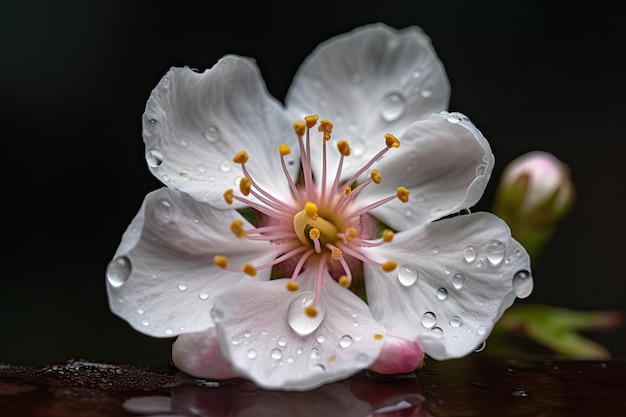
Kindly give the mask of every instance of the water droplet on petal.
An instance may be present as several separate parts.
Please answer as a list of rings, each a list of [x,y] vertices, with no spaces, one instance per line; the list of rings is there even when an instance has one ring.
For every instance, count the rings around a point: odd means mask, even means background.
[[[437,299],[442,301],[446,299],[448,295],[448,293],[446,289],[444,288],[439,288],[436,293]]]
[[[168,77],[163,77],[160,82],[159,85],[161,88],[165,89],[169,88],[170,84],[170,81]]]
[[[477,333],[480,335],[485,335],[487,330],[486,327],[487,326],[482,325],[478,327]]]
[[[436,315],[432,312],[427,312],[425,313],[424,313],[421,319],[421,322],[423,326],[427,328],[431,328],[435,325],[436,321]]]
[[[463,322],[461,318],[457,316],[453,316],[450,320],[450,325],[453,327],[457,328],[461,326]]]
[[[199,295],[200,299],[204,300],[208,299],[209,295],[209,290],[205,289],[201,290],[201,291]]]
[[[319,343],[323,343],[325,340],[325,336],[322,334],[318,334],[316,338],[317,342]]]
[[[321,364],[316,364],[313,369],[319,372],[325,372],[326,368]]]
[[[325,311],[322,304],[316,306],[317,314],[315,317],[310,317],[305,313],[304,308],[312,304],[315,294],[311,291],[301,291],[290,303],[287,312],[287,319],[290,326],[294,331],[301,335],[308,335],[315,331],[320,325],[324,319]]]
[[[407,103],[405,97],[398,93],[394,92],[388,94],[383,100],[380,109],[380,114],[383,119],[388,122],[394,121],[401,117],[404,112],[406,108]]]
[[[277,342],[278,345],[282,347],[285,347],[287,345],[287,341],[285,337],[280,337]]]
[[[341,337],[339,341],[339,345],[343,348],[347,348],[352,345],[353,341],[352,337],[348,335],[345,335]]]
[[[416,266],[412,264],[403,264],[398,270],[397,276],[400,284],[406,287],[413,285],[417,281],[419,272]]]
[[[178,289],[181,291],[186,291],[188,288],[188,284],[184,281],[178,284]]]
[[[139,315],[143,315],[145,312],[145,307],[142,305],[138,305],[136,310]]]
[[[485,173],[487,165],[485,164],[480,164],[476,167],[475,171],[475,175],[478,176],[483,176]]]
[[[366,149],[366,144],[365,142],[362,138],[358,137],[353,139],[349,142],[351,154],[355,156],[355,157],[359,157],[363,155]]]
[[[257,356],[258,355],[256,350],[251,348],[246,353],[246,357],[251,360],[256,358]]]
[[[458,123],[462,120],[461,119],[457,114],[451,113],[453,114],[449,114],[447,118],[447,121],[454,124]]]
[[[362,353],[358,355],[355,360],[355,365],[358,367],[364,367],[369,365],[370,363],[370,358],[365,354]]]
[[[317,348],[312,348],[310,352],[310,358],[312,358],[314,359],[319,357],[320,353],[319,349]]]
[[[483,341],[481,344],[474,349],[474,352],[480,352],[484,350],[486,346],[486,341]]]
[[[143,326],[148,326],[150,325],[150,321],[147,319],[143,319],[141,323],[142,323]]]
[[[203,136],[208,142],[213,143],[217,142],[219,138],[219,130],[214,126],[210,126],[203,132]]]
[[[161,165],[163,161],[163,156],[162,152],[156,149],[153,149],[146,152],[145,157],[147,162],[150,167],[157,167]]]
[[[211,315],[214,322],[218,323],[222,321],[224,317],[224,313],[222,311],[217,309],[213,309],[211,312]]]
[[[443,329],[442,329],[439,327],[433,327],[430,331],[430,335],[438,339],[442,338],[443,336]]]
[[[433,254],[438,254],[440,251],[440,247],[439,245],[435,245],[432,250]]]
[[[106,275],[108,281],[110,285],[114,287],[118,287],[122,286],[131,275],[131,263],[128,257],[124,256],[121,256],[114,259],[109,263],[107,268]]]
[[[170,328],[166,328],[164,331],[165,334],[167,335],[171,335],[173,334],[173,330]]]
[[[466,246],[463,252],[463,256],[466,262],[471,263],[476,259],[477,255],[477,250],[471,245],[467,245],[469,246]]]
[[[465,278],[463,274],[461,273],[455,273],[453,276],[451,281],[453,286],[457,289],[461,289],[463,286],[465,282]]]
[[[429,88],[425,88],[421,90],[420,93],[423,96],[421,97],[427,98],[431,96],[432,96],[432,90]]]
[[[533,289],[534,285],[533,280],[531,275],[528,271],[524,270],[520,270],[514,275],[512,284],[515,295],[519,298],[524,298],[528,297],[531,293]]]
[[[504,258],[506,248],[504,243],[498,240],[490,240],[486,246],[485,251],[487,258],[492,265],[496,266],[500,264]]]
[[[275,348],[271,351],[270,355],[272,359],[278,360],[282,358],[282,352],[280,349],[276,348]]]
[[[231,161],[225,160],[219,164],[219,168],[221,172],[227,173],[231,171],[232,167]]]

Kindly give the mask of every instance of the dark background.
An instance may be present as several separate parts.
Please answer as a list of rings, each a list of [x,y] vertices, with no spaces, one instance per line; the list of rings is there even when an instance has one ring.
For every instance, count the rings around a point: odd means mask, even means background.
[[[0,96],[2,201],[0,303],[0,363],[43,364],[72,358],[161,365],[169,360],[171,339],[154,339],[137,333],[108,310],[104,281],[105,268],[146,193],[161,185],[146,168],[141,133],[141,117],[148,95],[170,66],[210,67],[227,52],[255,57],[271,93],[282,101],[298,65],[319,42],[363,24],[381,21],[398,28],[416,24],[426,31],[446,69],[452,88],[450,109],[466,113],[490,141],[496,158],[495,179],[508,161],[535,148],[551,152],[570,165],[578,193],[578,203],[560,227],[541,258],[534,260],[535,292],[527,301],[585,310],[626,309],[625,239],[624,110],[625,83],[623,15],[608,1],[466,1],[294,2],[284,5],[265,2],[128,2],[124,5],[109,1],[3,1],[0,6]],[[626,356],[625,331],[588,334],[608,347],[617,356]],[[495,187],[493,180],[477,209],[489,210]]]

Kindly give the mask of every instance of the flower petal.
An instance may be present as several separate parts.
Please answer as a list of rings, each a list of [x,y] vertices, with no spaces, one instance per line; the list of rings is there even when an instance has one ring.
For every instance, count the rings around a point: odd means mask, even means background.
[[[303,302],[311,300],[316,279],[314,271],[308,270],[299,277],[300,290],[292,292],[285,289],[286,278],[267,282],[254,282],[239,286],[221,294],[216,300],[213,312],[223,351],[237,372],[265,389],[300,390],[312,389],[325,383],[345,378],[373,364],[383,346],[382,329],[372,318],[367,305],[353,293],[341,287],[325,271],[317,318],[311,319],[305,315]]]
[[[429,39],[420,28],[414,26],[399,30],[379,23],[365,26],[335,37],[319,45],[300,67],[286,98],[287,108],[300,118],[310,114],[317,114],[334,122],[333,137],[349,140],[352,150],[349,166],[345,167],[344,175],[350,176],[384,146],[384,135],[389,132],[399,136],[410,123],[447,108],[449,93],[449,84],[443,66],[437,57]],[[338,153],[334,149],[329,154],[330,166],[335,167]],[[313,161],[319,161],[319,155],[314,154]]]
[[[186,333],[180,335],[172,345],[172,359],[176,367],[180,370],[190,375],[200,378],[220,380],[238,377],[231,365],[224,356],[221,351],[215,327],[210,327],[202,332]]]
[[[480,200],[490,177],[494,164],[494,157],[487,141],[478,129],[462,114],[445,112],[441,114],[433,114],[426,120],[413,123],[400,138],[401,144],[400,149],[392,149],[374,166],[382,173],[383,181],[378,185],[371,185],[365,188],[358,197],[361,204],[365,206],[395,193],[397,187],[402,186],[410,191],[409,201],[405,204],[396,199],[370,212],[379,219],[396,230],[405,230],[431,221],[472,206]]]
[[[166,185],[192,194],[197,200],[206,202],[217,207],[226,207],[222,193],[228,188],[235,188],[238,193],[237,180],[243,175],[240,168],[233,163],[233,156],[244,149],[250,156],[247,166],[255,180],[274,195],[291,195],[286,181],[276,181],[276,164],[279,160],[278,146],[282,143],[289,145],[294,153],[290,158],[289,170],[293,179],[297,174],[298,147],[291,120],[279,102],[269,95],[257,67],[253,61],[235,56],[225,56],[211,69],[198,73],[188,68],[171,68],[151,94],[143,116],[143,136],[146,149],[146,158],[150,171]]]
[[[436,359],[456,358],[470,353],[487,338],[496,322],[517,297],[526,297],[532,289],[529,258],[523,247],[513,239],[505,223],[490,213],[474,213],[445,219],[396,234],[393,241],[380,247],[363,249],[371,258],[380,261],[395,260],[399,266],[388,274],[368,264],[364,265],[366,290],[372,314],[392,335],[417,341],[424,352]]]
[[[216,266],[213,260],[215,255],[226,255],[234,267],[247,263],[258,264],[264,263],[276,257],[276,249],[265,242],[259,242],[236,238],[230,230],[230,223],[237,219],[246,221],[234,210],[219,210],[198,202],[185,193],[168,189],[164,187],[147,195],[139,212],[123,236],[119,247],[107,270],[106,284],[111,311],[125,319],[136,330],[158,337],[172,337],[180,333],[204,330],[213,324],[209,313],[216,294],[242,281],[269,279],[270,270],[261,270],[254,279],[242,273],[226,271]]]

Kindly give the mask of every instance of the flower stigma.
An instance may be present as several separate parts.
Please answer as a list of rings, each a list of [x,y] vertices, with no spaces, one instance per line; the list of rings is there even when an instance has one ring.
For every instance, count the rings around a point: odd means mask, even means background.
[[[282,266],[289,265],[290,278],[285,286],[288,291],[295,292],[300,289],[303,270],[310,269],[316,271],[315,290],[312,299],[301,305],[306,316],[314,320],[318,315],[324,271],[328,271],[341,287],[348,288],[352,286],[354,269],[365,263],[376,266],[388,273],[396,269],[397,263],[394,259],[379,263],[369,258],[361,249],[367,247],[380,246],[393,240],[394,232],[386,228],[378,239],[374,237],[363,226],[369,211],[396,199],[404,203],[408,202],[409,192],[405,187],[398,187],[395,193],[367,205],[358,200],[359,193],[367,187],[374,187],[383,181],[382,172],[372,168],[367,178],[359,183],[358,179],[379,159],[389,150],[400,146],[399,140],[391,134],[385,134],[385,146],[347,180],[342,180],[342,170],[345,158],[351,156],[348,141],[338,140],[336,144],[339,155],[336,171],[330,174],[327,162],[327,143],[331,141],[333,125],[328,119],[319,120],[318,115],[311,115],[294,123],[293,128],[298,140],[301,159],[301,176],[299,182],[294,182],[287,168],[285,157],[291,153],[290,147],[282,143],[278,149],[283,174],[291,190],[291,201],[277,198],[267,191],[256,181],[246,165],[250,157],[246,151],[240,151],[233,158],[233,162],[240,165],[243,175],[239,184],[240,196],[231,189],[224,191],[223,198],[229,205],[237,201],[257,211],[263,220],[250,229],[245,229],[243,220],[234,220],[229,227],[236,238],[266,241],[281,248],[280,254],[273,260],[261,265],[246,264],[240,267],[230,266],[226,257],[217,255],[214,260],[217,266],[233,272],[243,272],[253,278],[259,270],[276,267],[283,273]],[[321,141],[322,170],[320,179],[314,177],[311,162],[312,131],[315,125],[322,136]]]

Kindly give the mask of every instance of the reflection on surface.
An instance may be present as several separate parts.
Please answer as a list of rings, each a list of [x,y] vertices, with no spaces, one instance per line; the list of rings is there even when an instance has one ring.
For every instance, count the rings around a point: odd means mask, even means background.
[[[183,383],[172,388],[171,397],[157,396],[132,397],[123,404],[127,411],[141,415],[222,417],[226,416],[241,417],[253,416],[292,417],[296,416],[309,417],[331,416],[360,417],[376,416],[393,417],[420,417],[424,398],[421,394],[417,377],[381,380],[362,374],[345,381],[325,385],[315,390],[304,392],[287,392],[262,390],[249,382],[240,380],[228,382],[218,387],[199,386],[195,384]]]

